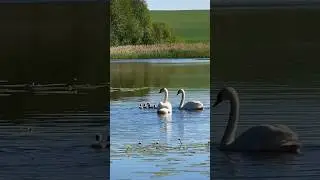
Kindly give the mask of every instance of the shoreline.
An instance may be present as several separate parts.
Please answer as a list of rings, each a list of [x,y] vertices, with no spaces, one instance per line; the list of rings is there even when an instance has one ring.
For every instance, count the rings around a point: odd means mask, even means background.
[[[198,42],[196,43],[170,43],[164,44],[142,45],[131,45],[112,47],[110,49],[110,59],[116,60],[117,59],[151,59],[155,58],[159,59],[166,58],[210,58],[210,42]]]

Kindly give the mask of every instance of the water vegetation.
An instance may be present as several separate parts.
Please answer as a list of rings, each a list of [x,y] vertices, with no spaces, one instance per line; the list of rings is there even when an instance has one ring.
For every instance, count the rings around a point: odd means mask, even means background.
[[[143,45],[129,45],[125,46],[111,47],[110,51],[111,59],[138,59],[161,58],[210,58],[210,52],[209,43],[197,42],[199,43],[181,43],[165,44]]]

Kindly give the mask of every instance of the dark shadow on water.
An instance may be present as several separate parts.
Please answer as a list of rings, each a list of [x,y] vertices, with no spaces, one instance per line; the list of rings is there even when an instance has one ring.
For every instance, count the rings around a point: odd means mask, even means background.
[[[262,81],[266,83],[289,84],[293,84],[303,86],[309,85],[314,80],[319,82],[318,77],[319,55],[318,51],[320,44],[319,27],[315,25],[320,15],[318,8],[310,9],[306,8],[268,9],[245,9],[222,9],[216,8],[212,17],[215,25],[212,45],[214,54],[215,62],[212,68],[212,75],[215,82],[226,83],[230,81],[245,82]]]
[[[7,96],[0,96],[0,120],[12,120],[17,123],[22,123],[29,120],[24,119],[25,115],[29,113],[54,114],[64,113],[69,111],[70,112],[97,113],[101,113],[105,112],[107,114],[109,99],[109,90],[106,85],[97,86],[83,85],[82,88],[79,84],[76,91],[71,91],[59,90],[51,91],[47,89],[42,91],[22,92],[17,92],[7,93]],[[7,90],[10,92],[10,89]]]

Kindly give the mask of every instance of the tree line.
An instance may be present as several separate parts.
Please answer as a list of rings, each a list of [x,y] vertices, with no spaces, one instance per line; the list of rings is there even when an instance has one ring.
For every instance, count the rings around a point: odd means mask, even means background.
[[[145,0],[111,0],[110,25],[110,40],[111,46],[129,45],[150,44],[155,44],[160,43],[171,42],[175,41],[175,37],[173,35],[171,30],[167,24],[162,22],[152,22],[151,16]]]

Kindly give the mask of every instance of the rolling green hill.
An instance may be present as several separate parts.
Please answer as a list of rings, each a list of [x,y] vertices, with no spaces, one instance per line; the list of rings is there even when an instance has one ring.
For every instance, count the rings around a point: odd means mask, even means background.
[[[151,11],[152,22],[163,22],[168,24],[172,29],[177,38],[189,42],[210,41],[210,10],[189,10],[169,11],[156,11]]]

